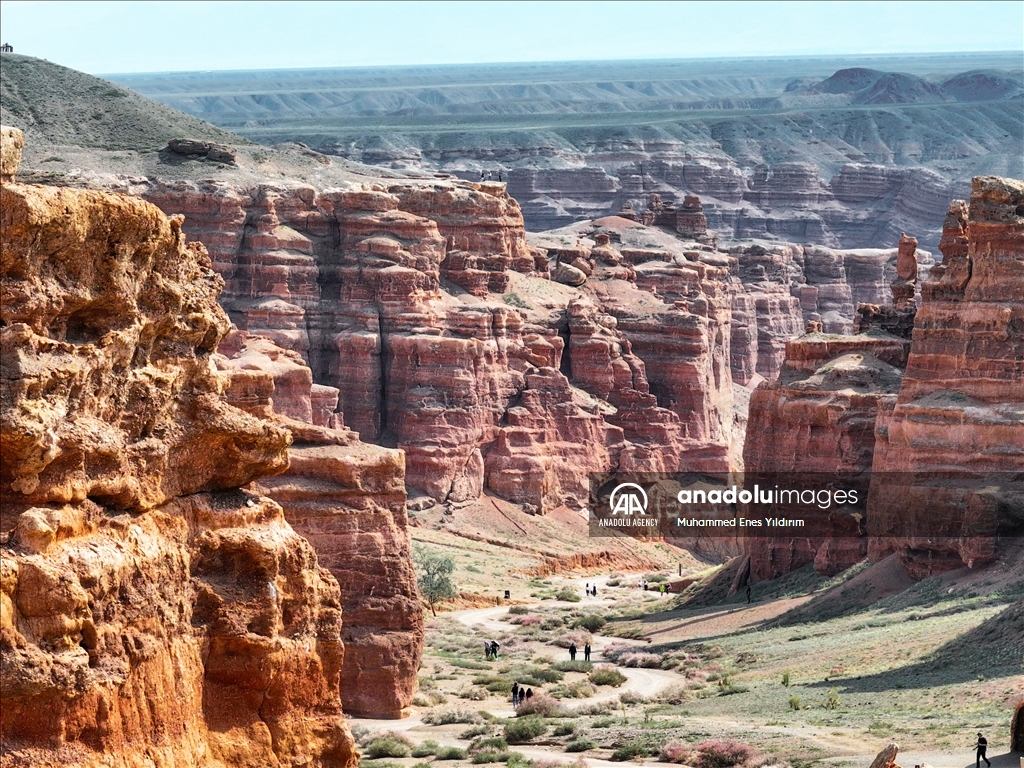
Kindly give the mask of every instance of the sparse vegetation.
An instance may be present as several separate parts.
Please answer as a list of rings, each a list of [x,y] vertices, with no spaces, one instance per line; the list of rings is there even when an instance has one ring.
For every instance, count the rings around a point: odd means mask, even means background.
[[[527,742],[547,732],[547,727],[542,717],[538,715],[529,715],[524,717],[517,717],[506,724],[504,730],[506,741],[510,744],[519,744]]]
[[[410,752],[411,743],[407,737],[393,733],[372,739],[366,746],[364,754],[371,759],[388,757],[393,758],[400,758],[408,756]]]
[[[599,665],[590,672],[589,677],[590,682],[596,685],[603,685],[617,687],[623,684],[627,680],[626,676],[610,665]]]

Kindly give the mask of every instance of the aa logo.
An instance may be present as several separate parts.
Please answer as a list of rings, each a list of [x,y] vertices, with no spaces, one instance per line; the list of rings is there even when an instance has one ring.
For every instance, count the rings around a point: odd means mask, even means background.
[[[648,503],[647,493],[639,485],[632,483],[624,483],[615,487],[611,493],[609,500],[612,515],[622,514],[631,516],[635,513],[646,514]]]

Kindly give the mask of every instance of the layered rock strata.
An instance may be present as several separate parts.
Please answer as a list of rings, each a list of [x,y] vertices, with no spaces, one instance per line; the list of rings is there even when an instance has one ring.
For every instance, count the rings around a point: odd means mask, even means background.
[[[608,241],[559,251],[550,283],[548,256],[526,243],[521,212],[502,184],[442,181],[397,183],[369,183],[323,193],[307,186],[265,185],[249,190],[190,183],[153,184],[146,195],[168,211],[183,210],[195,221],[195,236],[209,240],[215,263],[227,282],[223,303],[237,326],[302,355],[318,385],[339,389],[338,410],[363,439],[405,451],[406,483],[440,501],[457,502],[478,497],[486,488],[540,508],[582,496],[589,462],[570,473],[563,468],[600,432],[610,452],[594,454],[617,466],[616,412],[633,433],[625,454],[654,467],[677,467],[687,454],[699,466],[725,467],[731,434],[730,307],[736,292],[734,264],[721,254],[676,264],[665,250],[641,270]],[[616,331],[647,367],[620,395],[621,405],[596,405],[571,393],[573,370],[569,303],[584,298],[619,325]],[[581,430],[572,419],[560,425],[531,423],[525,432],[509,433],[519,407],[536,411],[550,397],[595,425]],[[526,279],[544,296],[565,267],[575,276],[559,307],[542,299],[536,307],[512,288]],[[548,445],[551,455],[528,468],[522,463],[531,440]],[[657,428],[644,428],[637,409],[656,414]],[[512,480],[513,464],[524,480]]]
[[[814,332],[789,343],[780,379],[761,385],[751,398],[748,432],[744,456],[748,479],[790,471],[806,477],[815,472],[866,491],[866,505],[834,511],[837,535],[810,540],[789,535],[748,540],[752,578],[772,578],[812,561],[820,572],[831,573],[852,563],[865,552],[876,561],[896,552],[916,578],[947,569],[984,564],[998,555],[1001,537],[1020,535],[1024,527],[1024,494],[1018,477],[1024,466],[1024,330],[1022,294],[1024,239],[1024,186],[1019,182],[991,177],[975,178],[970,207],[954,200],[944,223],[942,263],[931,268],[931,279],[920,286],[921,305],[914,296],[918,269],[914,239],[902,237],[890,308],[865,303],[858,306],[858,335],[844,338]]]
[[[934,270],[933,279],[923,284],[906,373],[896,402],[879,417],[869,509],[872,559],[897,551],[917,577],[950,568],[984,563],[997,555],[1000,537],[1024,528],[1024,493],[1018,477],[1024,465],[1024,291],[1024,182],[992,177],[975,178],[967,216],[961,203],[953,203],[944,225],[944,261]]]
[[[819,573],[832,575],[861,560],[868,550],[864,523],[868,488],[866,478],[874,457],[875,427],[880,409],[890,406],[898,393],[909,342],[879,331],[856,336],[840,337],[814,332],[788,342],[785,363],[778,379],[761,384],[751,396],[743,461],[748,483],[766,487],[801,488],[831,485],[859,492],[855,505],[846,503],[824,510],[817,507],[755,511],[754,516],[778,515],[815,519],[815,536],[800,536],[788,531],[775,536],[763,535],[746,539],[752,581],[776,578],[811,562]]]
[[[412,565],[407,523],[404,455],[399,451],[366,444],[342,424],[342,413],[335,412],[339,390],[312,383],[312,373],[297,352],[279,349],[271,340],[236,331],[219,348],[231,357],[218,358],[218,366],[231,377],[227,400],[249,412],[272,420],[292,432],[288,471],[259,481],[259,489],[281,505],[289,523],[315,547],[320,563],[339,581],[344,615],[343,641],[346,648],[339,689],[346,713],[362,717],[395,718],[405,715],[414,694],[423,641],[423,615]]]
[[[0,268],[0,337],[5,365],[0,387],[0,443],[4,458],[0,481],[0,696],[0,731],[5,765],[140,766],[310,765],[352,767],[358,759],[336,695],[343,656],[339,589],[310,546],[287,525],[278,504],[237,487],[287,467],[288,432],[228,405],[222,394],[226,383],[212,365],[213,352],[229,325],[216,300],[222,284],[201,245],[186,244],[178,219],[169,219],[147,202],[102,192],[19,185],[5,181],[0,191],[3,238]],[[11,176],[7,140],[4,133],[4,171]]]

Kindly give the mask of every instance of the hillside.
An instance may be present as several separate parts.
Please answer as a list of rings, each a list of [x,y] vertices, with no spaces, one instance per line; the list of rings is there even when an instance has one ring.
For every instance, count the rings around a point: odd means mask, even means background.
[[[229,143],[248,143],[245,139],[160,103],[117,84],[43,60],[16,54],[4,54],[0,90],[0,114],[3,124],[21,128],[30,144],[74,145],[110,150],[141,150],[162,148],[172,138],[185,137]]]

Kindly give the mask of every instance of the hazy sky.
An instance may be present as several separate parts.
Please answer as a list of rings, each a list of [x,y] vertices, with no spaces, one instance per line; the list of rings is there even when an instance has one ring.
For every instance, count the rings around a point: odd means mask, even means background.
[[[3,39],[20,52],[95,74],[160,71],[534,61],[1007,50],[1024,50],[1024,2],[536,2],[25,2],[0,0]]]

